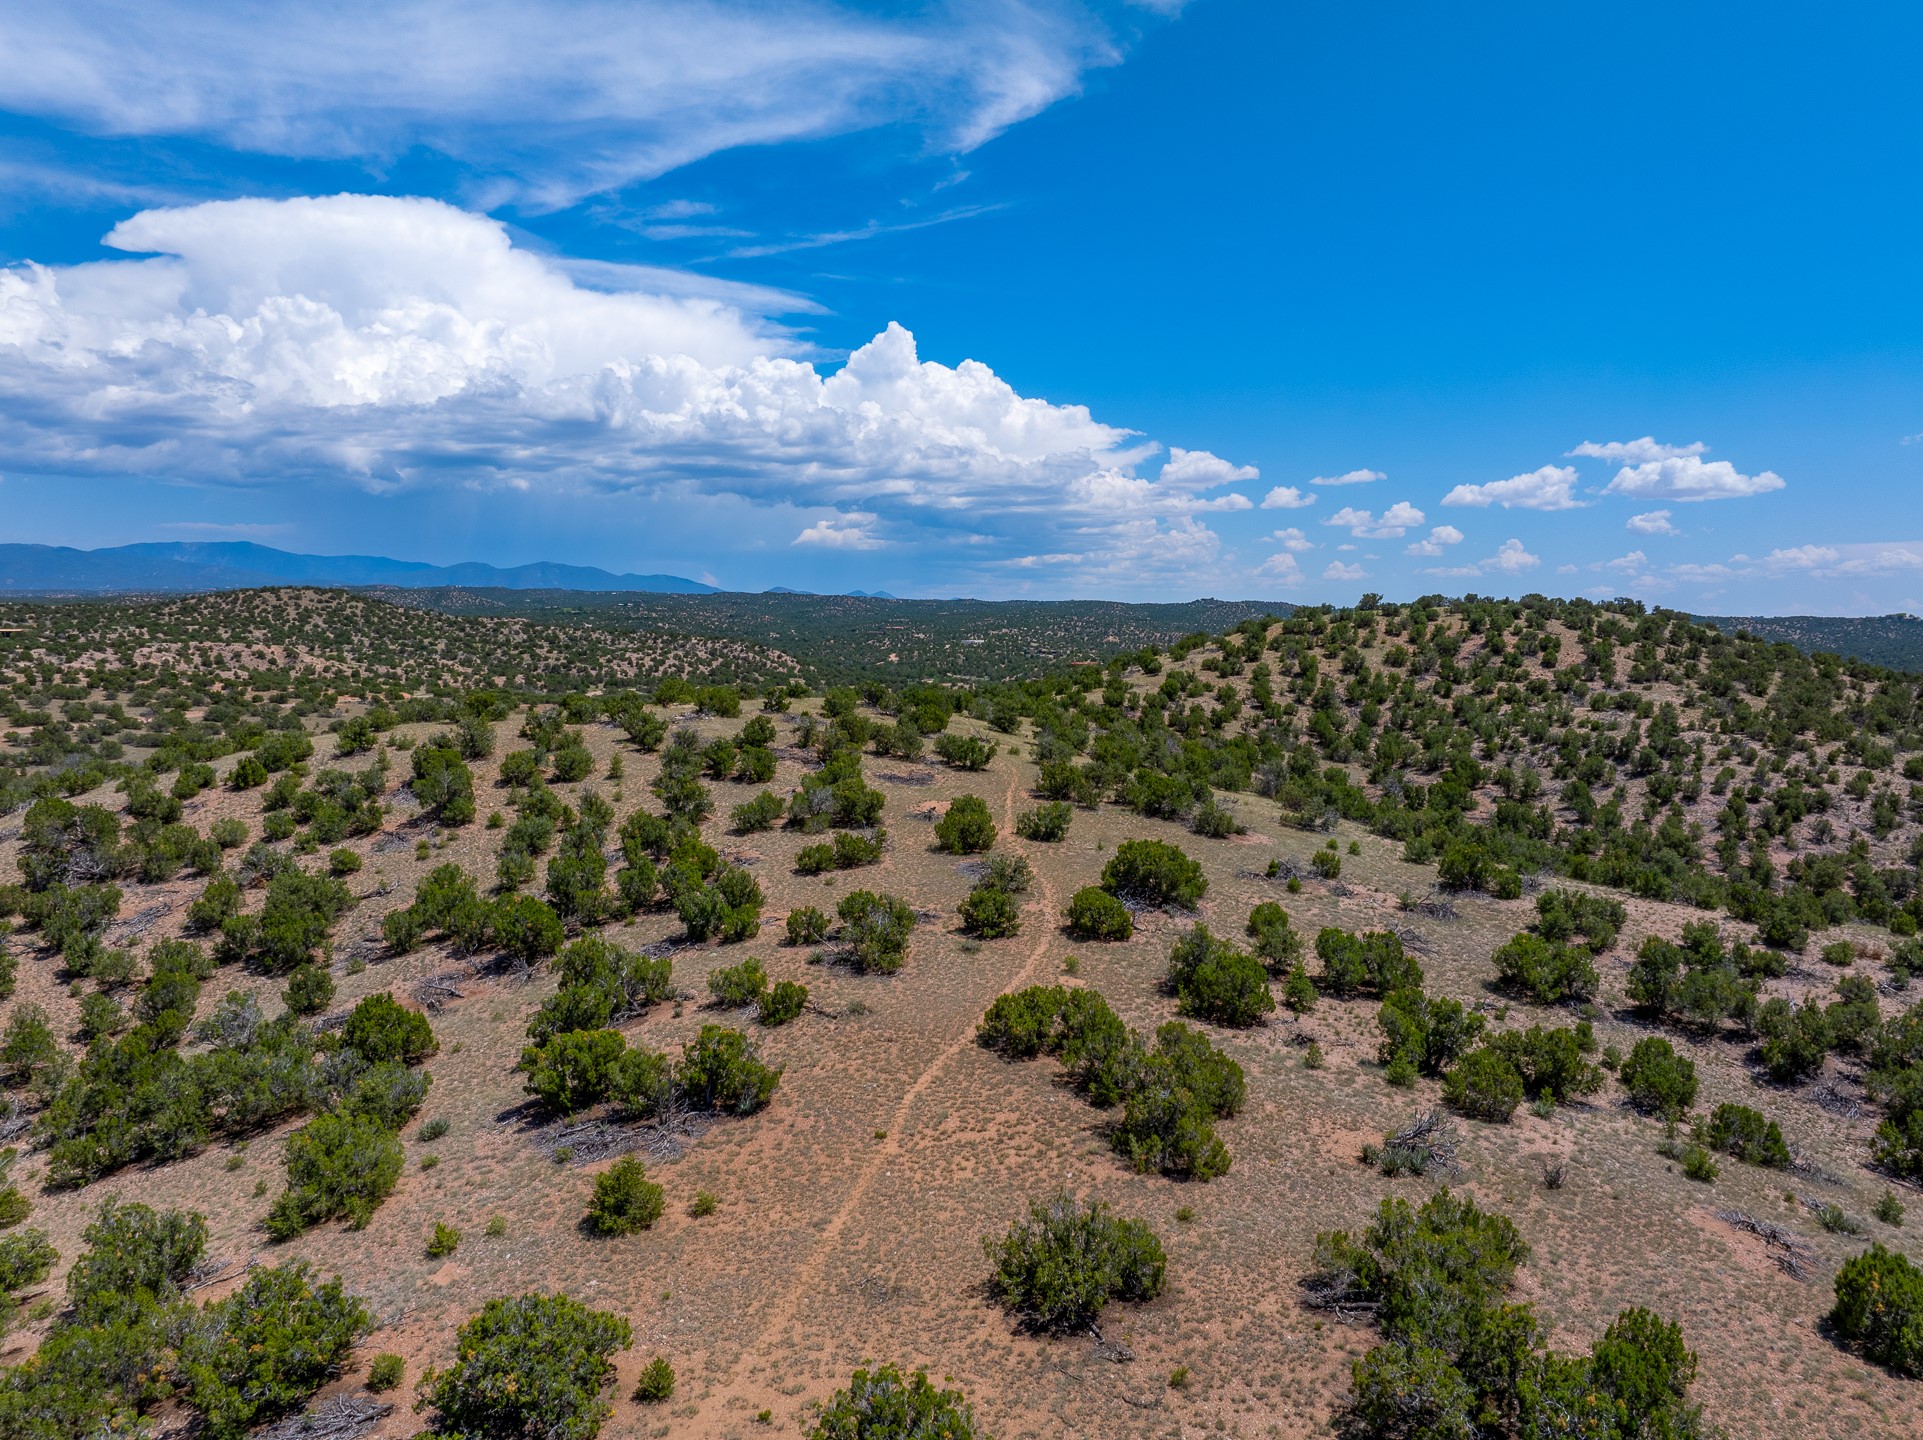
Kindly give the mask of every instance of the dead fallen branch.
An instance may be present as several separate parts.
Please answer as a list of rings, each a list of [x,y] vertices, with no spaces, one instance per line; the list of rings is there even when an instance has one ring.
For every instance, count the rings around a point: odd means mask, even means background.
[[[212,1258],[205,1260],[188,1273],[181,1288],[189,1292],[209,1287],[234,1276],[237,1272],[251,1268],[251,1264],[243,1266],[240,1262],[231,1259]]]
[[[450,1002],[465,998],[465,992],[459,987],[471,977],[467,969],[440,973],[421,980],[412,987],[412,997],[430,1014],[438,1014]]]
[[[1425,1175],[1434,1172],[1453,1175],[1460,1172],[1458,1160],[1459,1134],[1453,1123],[1438,1109],[1421,1114],[1399,1131],[1386,1135],[1382,1144],[1364,1146],[1362,1159],[1389,1176],[1408,1174]]]
[[[1805,1240],[1780,1226],[1757,1218],[1738,1210],[1729,1209],[1717,1211],[1717,1218],[1733,1227],[1754,1235],[1763,1241],[1774,1262],[1786,1273],[1800,1281],[1808,1281],[1815,1258],[1814,1251]]]
[[[255,1440],[353,1440],[395,1410],[395,1404],[363,1395],[336,1395],[301,1414],[289,1417],[258,1432]]]

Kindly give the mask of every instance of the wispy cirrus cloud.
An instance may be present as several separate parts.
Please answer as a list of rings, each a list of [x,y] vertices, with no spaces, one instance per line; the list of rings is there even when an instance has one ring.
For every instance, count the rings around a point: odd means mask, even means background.
[[[271,16],[240,0],[72,0],[59,6],[11,7],[0,19],[0,107],[107,136],[186,137],[242,152],[297,157],[392,159],[418,147],[451,157],[504,199],[551,206],[662,174],[724,149],[845,134],[892,124],[915,126],[933,149],[963,153],[1078,91],[1088,71],[1120,62],[1145,8],[1099,0],[952,0],[879,12],[821,0],[343,0],[275,6]]]

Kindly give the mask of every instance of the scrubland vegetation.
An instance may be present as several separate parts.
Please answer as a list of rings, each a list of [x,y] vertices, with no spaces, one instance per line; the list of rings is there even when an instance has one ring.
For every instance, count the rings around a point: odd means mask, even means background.
[[[859,1436],[1230,1433],[1464,1437],[1899,1434],[1923,1411],[1923,1278],[1912,1212],[1923,1166],[1923,680],[1615,604],[1430,600],[1245,618],[1225,633],[1075,651],[1030,678],[841,683],[812,655],[623,625],[451,616],[328,592],[277,591],[180,601],[0,606],[0,1320],[0,1434],[55,1440],[194,1427],[232,1437],[316,1405],[348,1436],[669,1434]]]

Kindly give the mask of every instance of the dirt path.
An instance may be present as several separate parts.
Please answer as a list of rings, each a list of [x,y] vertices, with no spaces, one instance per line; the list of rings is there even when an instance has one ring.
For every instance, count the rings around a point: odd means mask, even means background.
[[[802,1295],[817,1292],[824,1270],[849,1219],[859,1212],[876,1178],[904,1153],[902,1137],[908,1115],[919,1099],[954,1060],[976,1042],[972,1022],[952,1042],[941,1050],[903,1094],[889,1118],[886,1141],[873,1150],[846,1196],[822,1230],[808,1256],[774,1302],[753,1338],[743,1347],[716,1390],[723,1396],[733,1389],[743,1366],[757,1356],[793,1321]],[[1020,968],[998,994],[1033,982],[1046,957],[1053,937],[1051,918],[1057,913],[1056,896],[1041,867],[1036,867],[1036,898],[1040,907],[1040,934]],[[1028,843],[1015,836],[1015,807],[1022,790],[1019,760],[1008,772],[998,844],[1025,855]]]

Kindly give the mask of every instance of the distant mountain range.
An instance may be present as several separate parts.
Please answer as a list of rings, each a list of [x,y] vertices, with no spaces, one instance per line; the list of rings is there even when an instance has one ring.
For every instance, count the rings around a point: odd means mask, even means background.
[[[292,553],[247,542],[173,542],[139,544],[90,550],[32,544],[0,544],[0,591],[47,594],[200,591],[282,585],[428,587],[487,587],[516,590],[562,590],[696,594],[717,593],[717,587],[674,575],[613,573],[598,568],[542,562],[506,568],[473,562],[442,566],[370,556],[322,556]]]
[[[899,598],[887,591],[865,591],[857,589],[841,593],[843,597],[888,600],[895,600]],[[761,593],[775,595],[809,595],[815,593],[784,586],[774,586]]]

